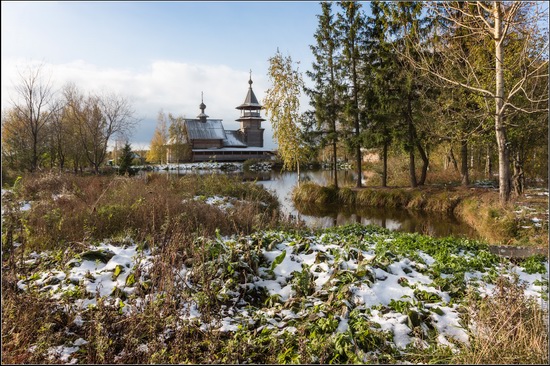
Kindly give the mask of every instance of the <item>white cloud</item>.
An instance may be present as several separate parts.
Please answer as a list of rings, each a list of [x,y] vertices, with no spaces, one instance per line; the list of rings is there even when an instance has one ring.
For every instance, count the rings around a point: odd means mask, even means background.
[[[239,113],[235,108],[243,102],[248,89],[249,70],[236,70],[221,64],[206,65],[193,64],[164,60],[153,61],[149,68],[145,70],[102,68],[80,60],[69,63],[61,64],[50,64],[43,62],[46,76],[51,74],[51,79],[55,89],[60,88],[67,82],[73,82],[83,93],[108,91],[117,93],[126,97],[130,100],[141,122],[131,139],[135,147],[145,147],[152,137],[158,112],[162,109],[166,113],[194,117],[199,114],[201,92],[204,92],[204,102],[207,107],[205,112],[212,118],[224,119],[225,129],[237,129]],[[37,62],[18,59],[2,59],[2,111],[10,106],[10,97],[16,98],[13,88],[20,80],[17,70],[22,71],[30,64],[37,64]],[[252,75],[254,92],[260,102],[264,98],[268,85],[266,70],[256,70]],[[272,129],[268,121],[264,122],[266,147],[274,147],[272,140]]]

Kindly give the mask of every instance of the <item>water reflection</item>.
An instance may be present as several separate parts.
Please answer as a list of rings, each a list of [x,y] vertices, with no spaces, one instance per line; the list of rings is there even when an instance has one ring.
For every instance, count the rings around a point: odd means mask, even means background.
[[[430,214],[402,209],[374,208],[362,208],[358,210],[352,211],[336,207],[325,209],[323,214],[319,215],[312,211],[306,211],[299,217],[305,221],[310,227],[323,228],[354,223],[359,223],[365,225],[376,225],[393,231],[408,232],[414,232],[436,237],[457,236],[471,238],[479,238],[474,229],[456,219],[454,216],[445,214]]]
[[[360,223],[364,225],[374,224],[394,231],[409,232],[415,232],[436,237],[456,236],[460,237],[479,238],[474,229],[450,215],[442,214],[430,214],[402,209],[376,208],[362,208],[358,210],[351,210],[344,207],[326,207],[313,209],[303,208],[301,213],[294,207],[291,196],[292,192],[298,181],[297,172],[240,172],[229,172],[238,175],[247,181],[255,181],[274,193],[279,199],[283,213],[287,216],[291,215],[303,221],[311,228],[323,228],[354,223]],[[302,182],[309,181],[324,185],[333,184],[333,171],[320,170],[301,172],[300,177]],[[355,174],[351,171],[338,171],[338,181],[340,186],[355,184]],[[200,173],[212,173],[212,171],[179,171],[171,170],[167,173],[177,174]]]
[[[407,232],[415,232],[436,237],[454,236],[472,238],[479,238],[475,230],[468,225],[458,220],[453,215],[441,214],[431,214],[403,209],[375,208],[362,208],[358,210],[351,210],[340,206],[317,208],[301,208],[301,212],[294,207],[291,196],[293,190],[297,183],[297,172],[272,172],[270,180],[257,182],[273,192],[278,196],[284,213],[298,218],[306,223],[310,228],[323,228],[354,223],[359,223],[365,225],[374,224],[394,231]],[[309,171],[301,174],[301,181],[310,181],[324,185],[331,184],[334,178],[331,171]],[[338,171],[338,185],[354,185],[356,176],[350,171]]]

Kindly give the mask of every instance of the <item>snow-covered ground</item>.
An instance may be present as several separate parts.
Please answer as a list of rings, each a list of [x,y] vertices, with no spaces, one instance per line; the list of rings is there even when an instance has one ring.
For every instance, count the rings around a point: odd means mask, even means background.
[[[468,343],[468,333],[460,321],[460,299],[445,283],[459,283],[476,289],[481,295],[491,295],[494,290],[493,280],[498,273],[510,277],[515,273],[526,286],[526,295],[535,297],[543,303],[548,297],[548,262],[544,262],[545,273],[527,273],[532,271],[497,259],[484,249],[479,248],[467,241],[457,246],[444,241],[428,245],[421,236],[411,235],[404,241],[391,234],[354,226],[348,229],[329,230],[304,236],[276,231],[266,231],[246,237],[218,237],[209,243],[220,253],[209,260],[220,269],[218,298],[223,304],[216,320],[203,323],[198,299],[193,294],[200,292],[200,286],[192,280],[200,268],[183,266],[173,269],[188,294],[187,300],[181,304],[181,317],[190,321],[201,321],[201,329],[235,333],[242,325],[250,326],[262,318],[261,326],[282,333],[296,331],[298,323],[331,317],[335,323],[334,334],[351,332],[350,323],[360,317],[368,319],[374,330],[388,334],[395,347],[402,350],[410,344],[427,346],[427,342],[411,329],[418,325],[423,332],[436,331],[438,344],[456,349],[456,343]],[[118,306],[123,314],[139,311],[140,305],[158,295],[153,292],[142,298],[136,296],[136,286],[146,283],[158,253],[139,249],[138,245],[129,240],[123,246],[106,241],[83,252],[60,267],[40,271],[18,281],[18,286],[22,291],[35,290],[53,298],[71,301],[73,309],[83,310],[96,304],[98,296]],[[62,362],[77,362],[71,355],[87,344],[84,338],[69,344],[60,345],[50,350],[50,356]],[[49,253],[31,253],[26,260],[27,265],[39,264],[49,257]],[[252,294],[264,293],[269,302],[255,303]],[[257,258],[255,269],[244,258],[248,255]],[[247,274],[245,282],[236,280],[243,270]],[[458,268],[445,261],[455,261],[463,267]],[[220,198],[207,198],[207,202],[216,203]],[[258,242],[266,243],[260,247],[251,244]],[[235,275],[227,266],[234,268]],[[81,317],[76,320],[82,325]]]
[[[258,323],[258,331],[264,328],[283,334],[295,332],[301,323],[330,319],[334,320],[333,334],[352,334],[351,324],[359,318],[368,319],[373,331],[386,333],[396,349],[402,350],[411,344],[427,346],[426,339],[413,330],[418,326],[424,334],[435,331],[437,344],[457,349],[456,343],[468,343],[468,329],[464,329],[460,316],[461,298],[457,293],[472,288],[484,297],[494,294],[496,276],[516,277],[526,285],[525,294],[537,299],[543,307],[548,307],[548,260],[536,271],[493,256],[487,249],[467,240],[429,240],[417,235],[395,234],[357,226],[300,234],[293,234],[280,231],[262,231],[246,237],[219,237],[208,242],[219,253],[208,260],[220,269],[218,299],[223,304],[215,320],[206,322],[196,295],[201,287],[192,280],[201,267],[182,266],[173,270],[180,282],[176,284],[186,291],[185,301],[180,304],[182,320],[200,321],[201,329],[232,333]],[[45,296],[61,300],[78,312],[96,306],[98,297],[119,307],[122,314],[138,313],[145,302],[153,300],[160,294],[153,291],[142,297],[138,296],[137,286],[150,286],[150,276],[159,254],[128,239],[122,244],[107,240],[84,250],[78,255],[56,267],[45,268],[43,264],[55,254],[50,252],[32,253],[25,258],[25,266],[38,269],[16,283],[21,291],[37,291]],[[49,359],[67,363],[78,362],[75,353],[87,344],[87,339],[80,338],[67,344],[59,344],[48,351]],[[226,210],[234,207],[235,200],[220,196],[198,197],[193,198]],[[21,211],[30,210],[30,202],[20,203]],[[74,322],[77,327],[84,324],[83,317],[77,316]],[[255,294],[262,294],[265,298],[258,302]],[[533,224],[541,223],[539,219],[533,218]],[[249,257],[256,258],[252,267]],[[244,282],[239,276],[246,273]]]

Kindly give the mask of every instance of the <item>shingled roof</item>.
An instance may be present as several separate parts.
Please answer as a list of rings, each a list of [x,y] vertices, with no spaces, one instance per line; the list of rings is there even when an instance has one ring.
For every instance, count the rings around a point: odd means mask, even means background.
[[[226,147],[246,147],[247,145],[243,142],[242,142],[240,137],[239,135],[239,131],[230,130],[226,130],[225,132],[226,134],[226,138],[223,142],[223,146]]]
[[[245,99],[244,103],[237,107],[235,108],[240,110],[245,109],[261,109],[262,106],[259,103],[252,89],[252,83],[253,83],[251,79],[249,79],[249,89]]]
[[[185,120],[188,136],[190,140],[198,139],[203,140],[226,140],[227,136],[223,127],[222,120],[217,120],[211,119],[204,122],[197,120]]]

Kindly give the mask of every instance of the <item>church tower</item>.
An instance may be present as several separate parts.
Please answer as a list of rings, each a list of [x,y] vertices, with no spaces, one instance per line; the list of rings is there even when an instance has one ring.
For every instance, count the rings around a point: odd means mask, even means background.
[[[205,114],[205,110],[206,106],[203,101],[203,94],[201,91],[201,103],[199,106],[201,112],[197,117],[197,119],[204,123],[205,121],[206,123],[207,119],[209,116]]]
[[[260,111],[262,107],[259,103],[252,89],[251,71],[250,73],[249,84],[249,89],[245,99],[244,103],[235,108],[241,111],[241,117],[235,121],[240,121],[240,133],[243,138],[243,142],[250,147],[263,147],[264,143],[263,135],[264,130],[261,126],[261,122],[266,120],[261,118]]]

